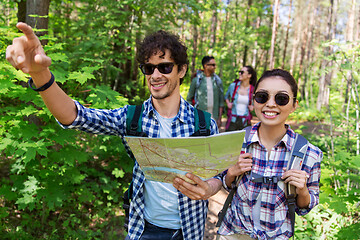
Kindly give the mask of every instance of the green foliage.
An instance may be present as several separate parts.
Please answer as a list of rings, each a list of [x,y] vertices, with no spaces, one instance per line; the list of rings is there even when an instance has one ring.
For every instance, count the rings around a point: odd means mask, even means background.
[[[333,64],[322,70],[316,78],[325,73],[333,72],[332,84],[330,88],[329,106],[320,110],[316,110],[314,105],[310,105],[305,99],[300,100],[300,105],[296,112],[292,114],[291,119],[300,122],[312,121],[314,129],[310,129],[305,125],[298,127],[297,132],[306,136],[312,143],[320,148],[323,152],[324,156],[321,167],[320,196],[320,205],[307,215],[297,219],[297,228],[296,237],[300,239],[359,239],[360,232],[356,231],[359,226],[359,212],[360,192],[359,187],[360,177],[359,172],[360,168],[360,158],[358,151],[359,131],[355,128],[359,122],[358,110],[359,106],[358,90],[359,77],[357,73],[360,69],[358,54],[359,52],[359,47],[350,43],[342,44],[332,41],[328,43],[324,43],[324,47],[332,46],[336,46],[337,51],[327,59],[334,60]],[[345,83],[350,80],[350,85]],[[317,79],[313,82],[317,85]],[[348,60],[353,58],[353,62]]]
[[[337,239],[352,240],[359,239],[360,237],[360,233],[359,231],[360,227],[360,223],[356,223],[347,227],[342,228],[338,233],[336,236]]]
[[[326,114],[327,113],[323,111],[319,111],[315,108],[314,107],[312,108],[307,107],[305,101],[300,101],[299,103],[299,107],[295,112],[291,114],[291,120],[295,120],[300,122],[302,121],[317,122],[321,122],[325,120],[327,118]]]
[[[338,239],[337,236],[343,227],[346,227],[348,223],[348,218],[338,214],[324,204],[320,204],[320,205],[314,208],[311,212],[304,216],[300,217],[296,217],[295,238],[298,239],[312,239],[316,240],[321,239]],[[357,239],[355,234],[350,239]]]
[[[17,1],[0,1],[6,13],[0,16],[3,23],[0,27],[0,175],[0,236],[7,239],[122,239],[121,195],[131,178],[132,162],[127,156],[118,137],[108,136],[94,136],[61,128],[44,105],[38,94],[26,88],[27,75],[13,69],[5,60],[5,50],[13,38],[20,35],[15,27]],[[52,0],[49,14],[49,35],[41,38],[48,41],[45,51],[53,61],[51,68],[59,85],[73,98],[85,105],[96,108],[118,108],[128,103],[135,104],[139,103],[149,96],[143,75],[139,73],[135,58],[136,44],[145,34],[161,29],[168,30],[178,34],[188,47],[188,55],[195,68],[201,68],[201,58],[205,55],[214,55],[218,63],[217,73],[222,77],[225,89],[237,76],[237,71],[242,67],[246,48],[247,52],[246,65],[251,63],[256,49],[255,67],[259,76],[267,66],[271,35],[272,0],[254,1],[248,7],[248,1],[210,1],[180,0],[122,1],[114,0],[88,1]],[[358,98],[360,64],[358,44],[329,41],[320,46],[313,46],[313,61],[304,66],[304,77],[309,95],[300,97],[300,108],[291,116],[294,121],[314,121],[323,127],[314,134],[306,134],[310,129],[304,125],[297,130],[323,150],[320,205],[307,215],[297,219],[296,238],[301,239],[359,239],[359,182],[360,159],[356,152],[356,144],[360,133],[356,130]],[[319,91],[319,80],[323,74],[333,72],[333,77],[330,88],[329,109],[315,110],[316,97]],[[190,83],[190,70],[181,88],[181,93],[185,98]],[[280,65],[282,49],[276,46],[276,66]],[[318,66],[323,59],[334,63],[324,68]],[[279,36],[285,32],[283,22],[279,21]],[[334,45],[332,55],[326,54],[324,49]],[[212,30],[215,15],[218,19],[217,31]],[[326,6],[322,2],[317,10],[322,14]],[[196,50],[194,44],[195,28],[198,36]],[[296,65],[294,71],[296,80],[300,77]],[[350,75],[351,85],[346,84]],[[315,31],[313,37],[321,34]],[[262,23],[257,26],[258,19]],[[289,52],[285,60],[290,58]]]
[[[322,124],[326,126],[327,130],[327,134],[322,134],[319,136],[313,135],[312,139],[322,148],[325,154],[322,164],[321,188],[320,202],[327,205],[332,212],[346,219],[346,223],[336,228],[337,230],[332,239],[359,239],[359,232],[354,231],[359,225],[359,212],[360,192],[359,187],[360,177],[359,172],[360,168],[359,144],[359,132],[356,128],[359,123],[359,88],[358,90],[359,77],[357,73],[360,69],[358,55],[360,48],[356,45],[350,43],[340,44],[334,41],[325,44],[325,46],[336,46],[337,51],[328,57],[334,61],[333,65],[324,70],[328,72],[332,71],[334,75],[330,92],[330,96],[329,107],[321,112],[326,113],[327,117],[323,119]]]
[[[127,155],[119,137],[109,136],[94,136],[72,130],[64,130],[56,122],[37,93],[26,87],[27,76],[13,69],[10,65],[5,62],[5,48],[1,47],[0,76],[0,148],[0,166],[2,177],[0,181],[0,234],[4,239],[94,239],[123,238],[122,228],[123,218],[119,214],[122,201],[121,196],[131,180],[132,161]],[[71,65],[75,56],[63,51],[64,45],[55,43],[57,38],[48,38],[47,53],[52,57],[53,63],[51,69],[56,74],[56,81],[63,86],[64,90],[77,99],[84,99],[83,103],[91,107],[104,108],[117,108],[125,105],[128,101],[117,92],[104,85],[92,85],[96,72],[102,70],[102,61],[82,57],[82,63],[77,66]],[[1,46],[8,44],[14,35],[14,29],[7,28],[9,33],[1,38]]]

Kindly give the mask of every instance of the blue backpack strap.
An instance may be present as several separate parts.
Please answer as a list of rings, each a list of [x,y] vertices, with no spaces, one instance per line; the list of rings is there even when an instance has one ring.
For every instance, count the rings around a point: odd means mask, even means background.
[[[308,140],[301,135],[300,134],[296,134],[295,141],[295,143],[292,149],[291,154],[291,158],[287,165],[287,170],[294,169],[302,170],[301,169],[307,150],[308,146]]]
[[[294,169],[301,170],[302,166],[304,162],[309,143],[306,138],[305,138],[299,134],[296,134],[295,141],[290,155],[290,159],[287,165],[287,170]],[[291,221],[291,225],[293,237],[294,237],[295,222],[295,218],[296,196],[296,187],[289,184],[286,184],[285,194],[287,199],[289,217]]]
[[[244,128],[245,132],[245,138],[246,144],[249,140],[250,132],[252,128],[252,126],[248,126]]]

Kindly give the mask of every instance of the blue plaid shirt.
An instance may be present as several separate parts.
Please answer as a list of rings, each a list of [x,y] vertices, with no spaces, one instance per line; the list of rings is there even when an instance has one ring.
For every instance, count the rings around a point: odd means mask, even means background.
[[[126,131],[126,118],[128,106],[122,108],[111,110],[103,110],[86,108],[79,103],[75,101],[78,112],[77,117],[71,125],[61,127],[68,128],[73,128],[95,134],[103,134],[120,136],[129,156],[131,151],[124,138]],[[208,204],[208,200],[192,200],[178,191],[178,198],[182,232],[185,240],[199,240],[203,239],[205,222],[207,214]],[[144,190],[143,185],[145,177],[136,160],[133,171],[133,194],[130,209],[130,216],[128,234],[131,240],[135,240],[139,239],[144,229],[145,222],[144,219]],[[175,118],[172,128],[172,137],[190,137],[195,131],[195,127],[194,108],[181,97],[179,112]],[[144,110],[142,116],[142,130],[151,138],[159,138],[159,126],[150,97],[144,104]],[[210,131],[212,135],[218,133],[216,122],[212,118]],[[221,177],[217,176],[218,180]]]
[[[249,235],[253,238],[262,239],[288,239],[292,236],[291,227],[291,222],[287,213],[288,207],[284,191],[285,187],[285,183],[281,181],[277,183],[258,183],[250,181],[250,174],[246,172],[241,179],[236,193],[219,230],[220,235],[228,235],[236,233],[240,233]],[[266,176],[270,177],[283,175],[283,168],[286,168],[287,162],[290,157],[291,150],[294,144],[295,136],[295,132],[287,125],[287,131],[284,137],[273,148],[269,157],[267,150],[260,142],[257,131],[260,123],[253,126],[248,139],[244,142],[242,153],[247,152],[252,153],[253,160],[252,171],[262,176]],[[307,185],[310,195],[310,203],[307,209],[301,209],[296,206],[296,211],[298,215],[305,215],[319,203],[319,194],[320,166],[323,154],[320,149],[309,143],[309,146],[302,166],[302,170],[307,172],[310,176],[308,180]],[[255,228],[252,216],[252,210],[257,201],[261,201],[260,216],[260,229]],[[224,175],[223,184],[225,179]]]

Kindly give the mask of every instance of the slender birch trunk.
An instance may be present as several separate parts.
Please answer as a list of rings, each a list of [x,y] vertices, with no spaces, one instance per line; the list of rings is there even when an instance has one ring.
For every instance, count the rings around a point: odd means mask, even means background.
[[[279,15],[278,11],[279,9],[280,2],[279,0],[275,0],[274,5],[274,11],[272,29],[272,36],[271,43],[270,54],[269,69],[273,69],[275,64],[275,56],[274,56],[276,40],[276,34],[278,21]]]
[[[290,0],[289,5],[288,21],[286,31],[284,47],[283,53],[283,57],[282,68],[286,67],[285,66],[286,56],[286,54],[288,43],[289,34],[291,19],[292,19],[291,15],[292,11],[292,0]]]

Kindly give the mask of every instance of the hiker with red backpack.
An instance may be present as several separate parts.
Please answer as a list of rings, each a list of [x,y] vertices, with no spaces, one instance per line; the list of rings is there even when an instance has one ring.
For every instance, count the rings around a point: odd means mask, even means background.
[[[232,83],[230,85],[225,96],[225,100],[228,108],[227,117],[226,127],[226,131],[231,131],[240,130],[246,127],[251,125],[251,121],[252,117],[251,111],[253,110],[252,101],[251,101],[254,88],[256,83],[257,77],[255,70],[250,66],[244,66],[239,72],[239,78]]]
[[[286,122],[290,114],[295,111],[298,106],[297,94],[298,88],[296,81],[289,72],[279,69],[275,69],[265,72],[256,84],[253,97],[254,110],[260,122],[251,127],[242,147],[240,156],[237,163],[229,168],[223,179],[224,186],[227,190],[231,190],[229,195],[234,193],[230,206],[224,211],[226,213],[222,221],[218,233],[218,240],[253,239],[263,240],[268,239],[285,240],[291,238],[294,234],[295,213],[302,215],[309,213],[319,202],[319,186],[321,169],[322,151],[317,147],[308,142],[305,138],[294,132]]]

